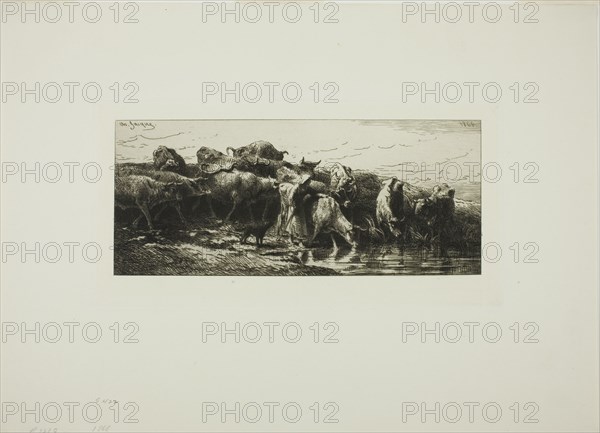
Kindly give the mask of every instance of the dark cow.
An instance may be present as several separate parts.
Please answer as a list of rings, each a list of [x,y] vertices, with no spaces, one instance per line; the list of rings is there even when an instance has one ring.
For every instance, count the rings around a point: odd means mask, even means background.
[[[204,196],[211,192],[206,186],[206,182],[207,178],[203,177],[193,178],[186,177],[173,172],[152,170],[141,167],[130,166],[128,167],[120,167],[117,172],[117,178],[131,175],[148,177],[154,180],[167,184],[174,184],[178,186],[178,193],[180,197],[179,201],[167,203],[163,203],[154,217],[155,222],[169,205],[175,207],[184,225],[186,221],[181,212],[181,208],[179,202],[187,198]],[[142,216],[134,221],[134,226],[138,223]]]
[[[271,143],[261,140],[239,148],[235,149],[232,147],[228,147],[226,151],[232,150],[232,156],[238,157],[251,156],[256,156],[260,158],[264,158],[277,161],[281,161],[284,159],[284,155],[289,153],[286,151],[278,151]]]
[[[174,149],[168,148],[164,146],[159,146],[153,153],[153,157],[154,165],[157,170],[170,171],[182,174],[185,174],[186,170],[186,165],[185,161]]]
[[[428,229],[431,237],[439,236],[440,242],[445,243],[448,226],[453,220],[455,209],[455,202],[454,200],[455,190],[446,184],[441,184],[434,187],[431,196],[416,200],[414,210],[415,217],[418,223]]]
[[[139,208],[146,218],[150,230],[154,229],[153,222],[150,211],[153,207],[168,202],[178,203],[182,200],[182,196],[180,192],[180,184],[173,182],[163,182],[155,180],[147,176],[135,175],[127,175],[123,176],[116,176],[115,181],[115,205],[121,209],[134,208]],[[181,217],[183,218],[180,207],[176,206]],[[137,227],[138,218],[134,224]]]
[[[377,198],[376,205],[376,219],[379,227],[386,236],[390,236],[395,238],[399,238],[402,232],[402,225],[405,219],[404,210],[404,201],[403,190],[404,182],[399,181],[395,176],[383,182],[383,186]]]
[[[244,203],[248,206],[249,211],[252,221],[254,218],[251,205],[260,197],[271,194],[275,196],[278,184],[275,179],[269,178],[263,178],[250,173],[234,169],[231,171],[223,171],[210,175],[206,181],[207,185],[211,192],[208,196],[208,207],[213,217],[217,218],[211,203],[213,198],[220,202],[233,202],[233,206],[227,215],[224,221],[228,221],[237,207]]]

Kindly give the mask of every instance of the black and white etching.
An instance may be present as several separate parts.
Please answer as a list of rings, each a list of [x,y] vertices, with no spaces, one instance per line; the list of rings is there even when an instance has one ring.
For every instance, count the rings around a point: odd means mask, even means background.
[[[115,209],[114,230],[114,275],[222,275],[255,276],[369,275],[469,275],[481,273],[481,122],[470,120],[190,120],[128,121],[116,121]]]

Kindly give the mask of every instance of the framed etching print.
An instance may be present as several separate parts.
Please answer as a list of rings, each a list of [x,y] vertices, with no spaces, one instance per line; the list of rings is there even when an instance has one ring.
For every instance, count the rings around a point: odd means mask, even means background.
[[[248,275],[257,276],[366,275],[473,275],[481,272],[481,121],[471,120],[126,120],[116,122],[115,169],[114,272],[119,275]]]

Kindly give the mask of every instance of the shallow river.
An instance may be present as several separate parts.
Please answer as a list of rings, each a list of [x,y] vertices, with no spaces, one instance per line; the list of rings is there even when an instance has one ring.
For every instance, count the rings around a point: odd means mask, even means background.
[[[459,254],[452,250],[445,256],[421,247],[401,247],[393,245],[383,245],[363,248],[359,247],[354,249],[340,247],[337,251],[331,248],[322,248],[299,252],[298,257],[304,265],[326,267],[347,275],[392,275],[396,274],[415,275],[442,275],[457,274],[464,275],[481,274],[481,261],[477,250],[469,254]]]

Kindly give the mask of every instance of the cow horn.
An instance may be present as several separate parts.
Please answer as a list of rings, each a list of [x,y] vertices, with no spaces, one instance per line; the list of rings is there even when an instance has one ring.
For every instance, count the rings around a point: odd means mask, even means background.
[[[232,151],[231,153],[233,157],[235,154],[235,149],[232,147],[228,147],[227,146],[226,151],[228,154],[230,149]]]
[[[285,154],[289,155],[289,152],[285,150],[282,152],[282,155]]]

